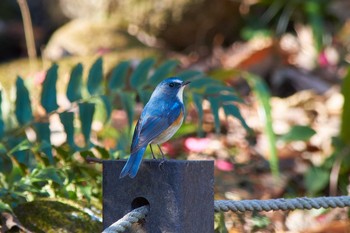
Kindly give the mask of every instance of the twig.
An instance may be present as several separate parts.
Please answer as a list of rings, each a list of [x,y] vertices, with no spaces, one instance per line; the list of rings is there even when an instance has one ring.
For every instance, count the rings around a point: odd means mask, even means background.
[[[87,162],[90,163],[98,163],[102,164],[103,163],[103,159],[101,159],[93,157],[87,156],[86,159]]]
[[[17,0],[17,1],[19,5],[23,21],[24,31],[25,35],[26,43],[27,48],[28,56],[31,61],[37,58],[37,55],[35,45],[35,41],[32,24],[30,13],[27,2],[26,0]]]

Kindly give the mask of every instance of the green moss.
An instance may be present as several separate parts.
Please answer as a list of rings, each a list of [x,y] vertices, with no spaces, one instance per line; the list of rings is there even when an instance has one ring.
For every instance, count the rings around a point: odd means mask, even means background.
[[[59,232],[64,233],[74,232],[78,233],[80,232],[84,233],[93,232],[101,232],[102,228],[102,223],[94,219],[90,216],[77,208],[72,206],[68,204],[57,201],[39,200],[22,204],[15,208],[14,211],[16,215],[22,224],[27,228],[34,232],[41,233]]]

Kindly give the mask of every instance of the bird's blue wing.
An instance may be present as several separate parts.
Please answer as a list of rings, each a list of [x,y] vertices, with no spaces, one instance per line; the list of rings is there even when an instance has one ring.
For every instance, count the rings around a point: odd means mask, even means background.
[[[146,146],[154,139],[158,136],[172,124],[179,116],[182,110],[181,103],[173,103],[171,108],[161,114],[159,112],[160,109],[158,109],[154,112],[150,111],[146,114],[140,118],[135,129],[135,130],[131,147],[131,154]]]
[[[139,140],[139,136],[141,131],[142,120],[142,116],[141,116],[136,125],[133,136],[131,146],[131,150],[130,150],[131,152],[136,151],[132,149],[135,148]]]

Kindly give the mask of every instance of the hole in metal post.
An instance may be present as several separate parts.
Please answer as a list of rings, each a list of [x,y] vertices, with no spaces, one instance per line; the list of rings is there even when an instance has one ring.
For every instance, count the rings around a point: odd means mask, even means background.
[[[148,206],[150,205],[148,200],[146,198],[142,197],[138,197],[134,199],[131,204],[132,209],[134,209],[144,206],[148,205]]]

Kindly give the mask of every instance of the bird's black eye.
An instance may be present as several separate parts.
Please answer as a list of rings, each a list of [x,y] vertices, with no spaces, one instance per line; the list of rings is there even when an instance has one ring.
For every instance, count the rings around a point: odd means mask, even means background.
[[[169,85],[170,87],[174,87],[176,85],[174,83],[170,83]]]

